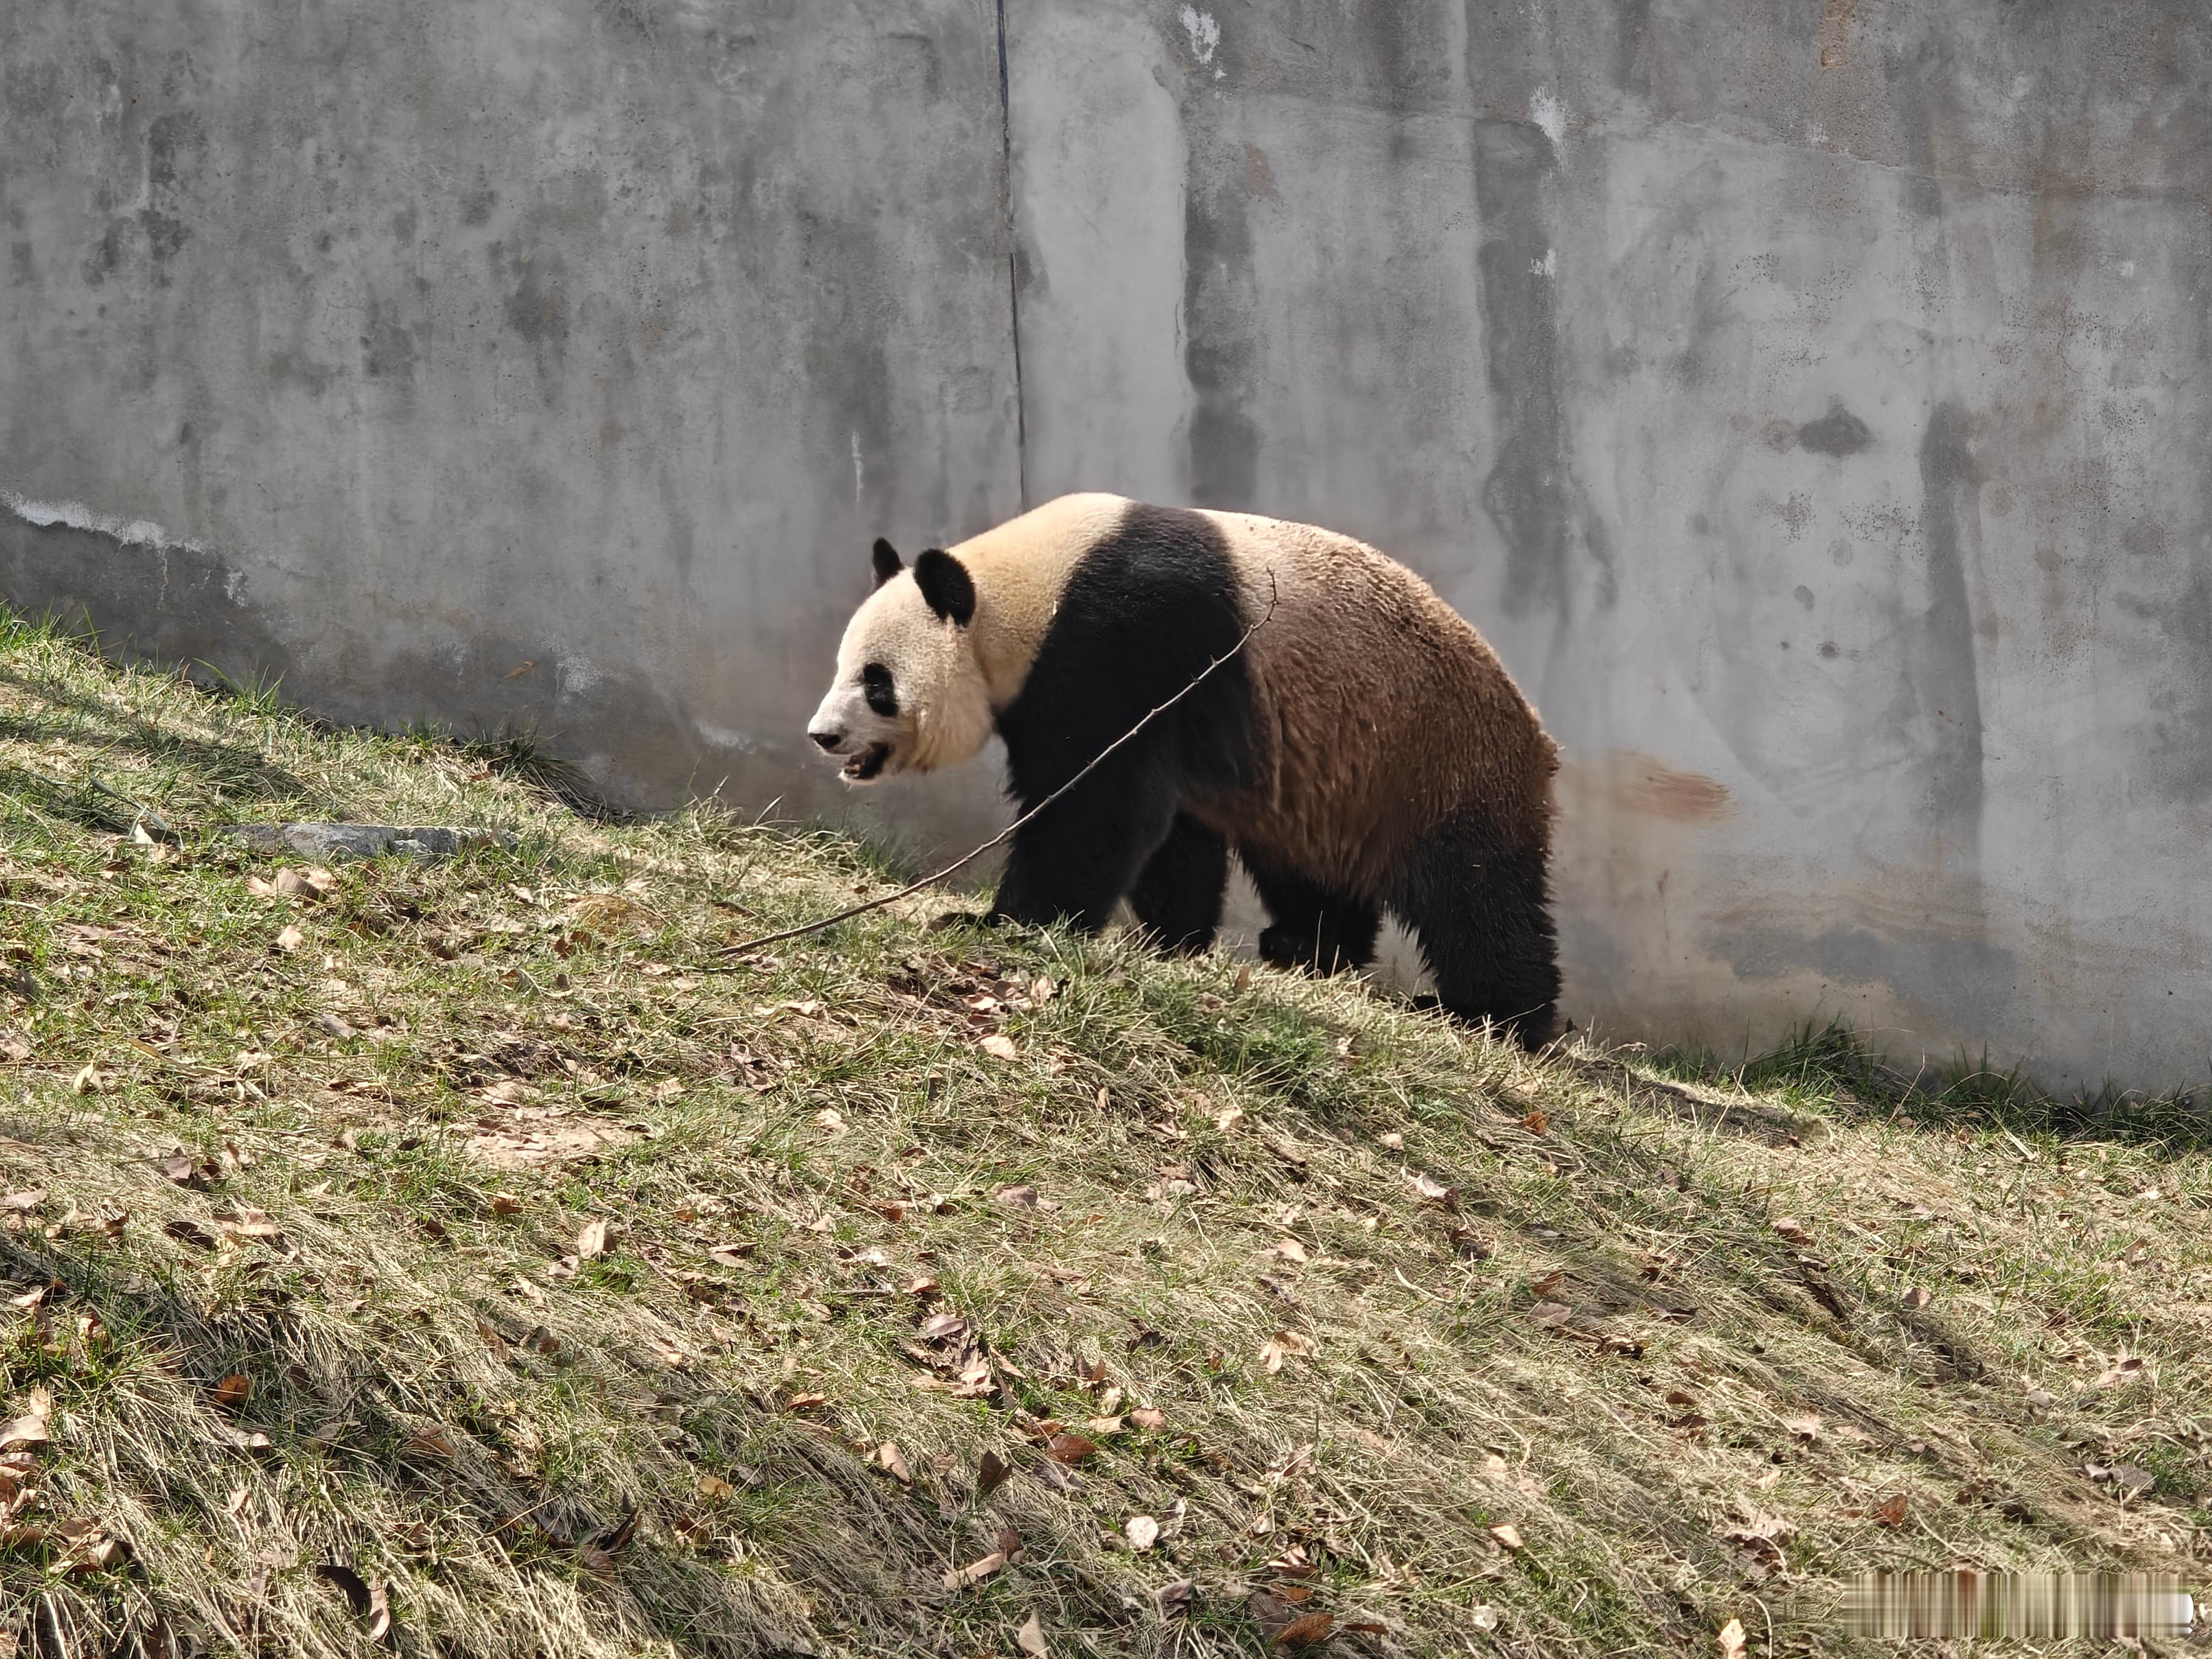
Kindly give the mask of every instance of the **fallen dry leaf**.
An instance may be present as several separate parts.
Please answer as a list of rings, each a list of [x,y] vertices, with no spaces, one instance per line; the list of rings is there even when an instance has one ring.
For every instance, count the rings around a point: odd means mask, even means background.
[[[40,1415],[26,1415],[0,1427],[0,1453],[20,1448],[49,1443],[49,1434],[46,1419]]]
[[[71,1087],[73,1094],[81,1095],[99,1092],[103,1086],[103,1079],[94,1063],[88,1063],[75,1076]]]
[[[977,1482],[977,1495],[979,1498],[987,1496],[1001,1486],[1013,1473],[1012,1466],[995,1454],[987,1450],[981,1460]]]
[[[834,1135],[847,1133],[848,1123],[840,1112],[834,1109],[823,1109],[816,1115],[816,1121],[826,1132]]]
[[[441,1428],[434,1426],[416,1431],[404,1444],[403,1451],[429,1455],[448,1460],[457,1456],[457,1449],[448,1435]]]
[[[391,1618],[386,1591],[381,1585],[372,1584],[350,1566],[335,1563],[317,1564],[314,1571],[341,1591],[355,1614],[367,1622],[367,1633],[372,1640],[382,1640],[390,1631]]]
[[[1522,1120],[1522,1126],[1534,1134],[1540,1136],[1547,1133],[1549,1126],[1547,1115],[1539,1108],[1531,1109]]]
[[[1931,1293],[1924,1288],[1915,1286],[1905,1291],[1900,1299],[1905,1307],[1917,1309],[1926,1307],[1933,1298]]]
[[[584,1224],[575,1240],[574,1253],[579,1261],[590,1260],[603,1255],[607,1249],[609,1226],[604,1220],[594,1220]]]
[[[213,1218],[220,1232],[230,1238],[264,1242],[282,1241],[282,1228],[265,1212],[249,1207],[237,1206],[214,1215]]]
[[[1154,1431],[1164,1430],[1167,1423],[1166,1414],[1157,1407],[1139,1407],[1128,1413],[1130,1421],[1141,1430]]]
[[[1006,1557],[1003,1552],[994,1550],[964,1566],[943,1574],[943,1583],[947,1591],[957,1591],[978,1583],[999,1571],[1006,1564]]]
[[[1025,1185],[1014,1185],[1001,1188],[995,1195],[996,1202],[1012,1207],[1038,1208],[1039,1200],[1035,1188]]]
[[[245,1374],[234,1373],[223,1376],[214,1388],[212,1396],[215,1405],[227,1408],[241,1404],[250,1396],[252,1388],[252,1379]]]
[[[1297,1263],[1305,1263],[1309,1259],[1307,1252],[1297,1240],[1286,1237],[1279,1241],[1273,1248],[1273,1252],[1286,1261]]]
[[[1454,1224],[1448,1231],[1447,1238],[1458,1254],[1477,1261],[1490,1259],[1495,1254],[1495,1240],[1460,1224]]]
[[[521,1213],[524,1206],[520,1200],[507,1194],[498,1194],[492,1199],[491,1207],[494,1214],[503,1217],[512,1217]]]
[[[1021,1651],[1035,1659],[1043,1659],[1049,1650],[1042,1632],[1040,1616],[1033,1611],[1017,1632],[1015,1640]]]
[[[1258,1355],[1269,1374],[1279,1373],[1283,1368],[1285,1358],[1291,1357],[1310,1357],[1316,1350],[1311,1340],[1299,1334],[1279,1329],[1261,1348]]]
[[[1133,1549],[1139,1553],[1149,1551],[1158,1540],[1160,1534],[1160,1525],[1157,1518],[1146,1515],[1137,1515],[1125,1522],[1123,1532]]]
[[[275,947],[280,951],[289,952],[296,951],[304,941],[304,934],[297,924],[289,923],[277,934],[274,941]]]
[[[126,1547],[120,1540],[109,1537],[88,1535],[76,1541],[67,1563],[72,1573],[103,1571],[116,1564],[126,1553]],[[96,1529],[98,1522],[78,1523]]]
[[[913,1478],[910,1468],[896,1443],[886,1441],[877,1447],[871,1460],[888,1473],[902,1486],[911,1486]]]
[[[994,1034],[981,1038],[978,1046],[986,1053],[1001,1060],[1012,1061],[1018,1058],[1018,1051],[1013,1041],[1002,1034]]]
[[[1413,1172],[1410,1176],[1412,1184],[1422,1198],[1451,1207],[1456,1206],[1458,1195],[1455,1188],[1443,1185],[1425,1173]]]
[[[1499,1621],[1498,1609],[1493,1606],[1483,1604],[1472,1608],[1468,1615],[1469,1621],[1476,1630],[1486,1632],[1496,1629]]]
[[[1886,1498],[1868,1512],[1879,1524],[1893,1528],[1901,1525],[1906,1515],[1909,1502],[1904,1493],[1894,1493]]]
[[[1823,1425],[1821,1417],[1814,1413],[1802,1415],[1786,1417],[1782,1419],[1784,1429],[1794,1437],[1809,1443],[1819,1438]]]
[[[1721,1659],[1744,1659],[1746,1649],[1746,1633],[1741,1620],[1732,1618],[1717,1632],[1716,1642]]]
[[[1098,1449],[1097,1443],[1083,1436],[1065,1432],[1052,1434],[1046,1443],[1046,1453],[1054,1462],[1066,1465],[1078,1464],[1096,1455]]]
[[[1509,1522],[1492,1525],[1489,1529],[1490,1534],[1504,1547],[1511,1551],[1519,1551],[1523,1548],[1523,1540],[1516,1526]]]
[[[1566,1326],[1571,1316],[1571,1310],[1567,1305],[1554,1301],[1544,1300],[1537,1303],[1529,1310],[1528,1316],[1533,1322],[1547,1327],[1557,1328]]]
[[[696,1486],[700,1498],[713,1501],[719,1501],[736,1497],[737,1488],[728,1480],[713,1474],[701,1475]]]
[[[1328,1638],[1335,1622],[1333,1614],[1317,1612],[1304,1614],[1286,1623],[1273,1638],[1273,1644],[1279,1647],[1303,1647],[1316,1644]]]

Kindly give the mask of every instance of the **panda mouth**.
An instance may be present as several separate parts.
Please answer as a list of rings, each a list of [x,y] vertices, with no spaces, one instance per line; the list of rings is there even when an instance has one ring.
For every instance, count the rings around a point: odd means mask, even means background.
[[[871,745],[848,760],[841,769],[842,775],[850,781],[863,782],[874,780],[881,774],[890,757],[890,746],[888,743],[878,743]]]

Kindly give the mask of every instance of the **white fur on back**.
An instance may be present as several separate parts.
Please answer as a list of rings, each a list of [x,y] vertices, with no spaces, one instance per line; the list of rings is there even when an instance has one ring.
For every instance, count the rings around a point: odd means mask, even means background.
[[[993,711],[1002,710],[1019,695],[1074,568],[1083,556],[1117,532],[1132,503],[1118,495],[1096,493],[1063,495],[948,550],[970,572],[977,593],[976,614],[969,630]]]

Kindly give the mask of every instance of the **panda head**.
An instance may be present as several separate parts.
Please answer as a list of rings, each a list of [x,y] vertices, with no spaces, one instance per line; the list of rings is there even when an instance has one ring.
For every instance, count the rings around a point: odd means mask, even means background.
[[[925,772],[965,761],[981,750],[994,721],[988,690],[969,627],[975,613],[976,591],[968,569],[950,554],[934,548],[922,552],[909,570],[888,541],[878,539],[872,549],[876,589],[850,621],[839,647],[835,682],[809,723],[809,736],[825,753],[842,759],[842,775],[850,782],[867,782],[888,773]]]

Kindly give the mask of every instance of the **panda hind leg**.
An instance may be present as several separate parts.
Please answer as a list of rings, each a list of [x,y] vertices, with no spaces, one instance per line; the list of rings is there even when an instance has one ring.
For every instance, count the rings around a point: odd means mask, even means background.
[[[1514,845],[1488,823],[1463,817],[1425,839],[1402,872],[1391,906],[1416,933],[1437,984],[1436,1004],[1458,1018],[1492,1024],[1528,1048],[1538,1048],[1556,1035],[1559,984],[1554,927],[1548,912],[1544,848]]]
[[[1228,875],[1228,849],[1224,837],[1188,815],[1178,812],[1166,838],[1146,861],[1127,897],[1139,923],[1158,947],[1178,954],[1196,954],[1212,945],[1220,921]]]
[[[1382,920],[1378,907],[1356,897],[1329,890],[1297,873],[1254,860],[1248,855],[1243,860],[1273,921],[1259,938],[1261,958],[1273,965],[1324,974],[1366,966],[1373,959]]]

